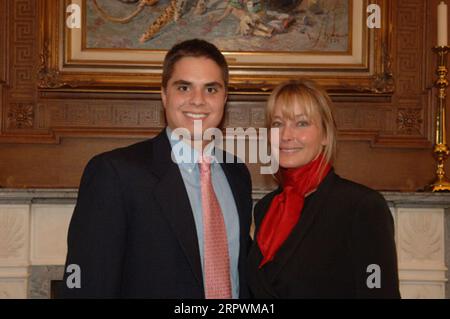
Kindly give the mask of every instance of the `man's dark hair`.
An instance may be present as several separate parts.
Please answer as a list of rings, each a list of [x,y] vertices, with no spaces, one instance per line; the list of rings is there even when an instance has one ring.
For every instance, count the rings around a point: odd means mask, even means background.
[[[221,68],[223,80],[226,88],[228,87],[229,72],[228,65],[224,56],[216,46],[204,40],[198,39],[190,39],[177,44],[169,50],[164,60],[162,78],[162,87],[164,91],[167,87],[168,82],[172,76],[175,64],[184,57],[204,57],[212,60]]]

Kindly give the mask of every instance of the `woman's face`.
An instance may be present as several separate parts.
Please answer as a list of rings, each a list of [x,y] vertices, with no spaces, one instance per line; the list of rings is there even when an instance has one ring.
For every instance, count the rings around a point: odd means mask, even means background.
[[[271,128],[279,128],[279,163],[281,168],[295,168],[303,166],[307,164],[316,158],[322,150],[324,145],[326,145],[326,137],[323,131],[319,115],[308,117],[300,103],[293,104],[294,112],[294,119],[283,117],[282,108],[280,104],[275,105],[272,119]],[[272,147],[276,146],[277,143],[272,142]]]

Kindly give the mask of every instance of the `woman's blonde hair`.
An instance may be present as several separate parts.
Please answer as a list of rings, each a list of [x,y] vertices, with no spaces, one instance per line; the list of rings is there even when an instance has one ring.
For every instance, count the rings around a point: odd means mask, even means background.
[[[325,161],[321,168],[327,163],[331,163],[335,160],[336,146],[336,128],[331,109],[332,102],[325,90],[316,83],[310,80],[292,80],[279,84],[273,91],[268,100],[266,111],[266,125],[270,128],[272,123],[275,106],[280,105],[283,117],[293,120],[295,118],[294,107],[297,104],[304,108],[305,114],[309,119],[319,118],[321,123],[314,123],[320,125],[326,137],[326,144],[323,151]]]

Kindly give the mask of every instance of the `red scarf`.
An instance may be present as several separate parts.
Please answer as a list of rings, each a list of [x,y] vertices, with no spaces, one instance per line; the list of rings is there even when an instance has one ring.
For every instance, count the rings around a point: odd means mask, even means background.
[[[323,156],[321,153],[317,158],[306,165],[298,168],[286,169],[281,169],[283,191],[274,197],[271,203],[270,207],[261,224],[260,229],[257,235],[257,243],[264,258],[258,267],[260,268],[273,259],[276,253],[289,235],[294,227],[298,222],[304,205],[305,195],[315,190],[327,174],[331,168],[329,163],[326,164],[322,172],[318,172],[323,160]]]

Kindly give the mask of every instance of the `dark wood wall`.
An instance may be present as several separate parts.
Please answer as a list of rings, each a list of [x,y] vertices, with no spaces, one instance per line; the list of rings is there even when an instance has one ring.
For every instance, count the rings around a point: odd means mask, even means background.
[[[84,166],[94,154],[133,143],[153,135],[165,125],[158,92],[85,92],[61,89],[57,90],[43,90],[38,88],[38,75],[42,68],[40,56],[43,52],[39,29],[43,26],[38,13],[40,0],[1,0],[0,5],[0,186],[9,188],[44,187],[77,187]],[[391,43],[389,57],[391,62],[390,67],[395,83],[394,95],[367,96],[363,94],[351,96],[333,95],[335,116],[339,131],[338,150],[336,170],[341,175],[380,190],[414,191],[431,181],[434,174],[434,160],[432,156],[434,94],[432,88],[436,60],[431,50],[436,41],[436,12],[437,0],[391,0],[394,2],[390,29]],[[265,95],[255,94],[235,94],[231,93],[226,113],[225,126],[232,127],[263,126]],[[255,188],[268,188],[274,186],[270,176],[259,176],[257,165],[251,165]]]

